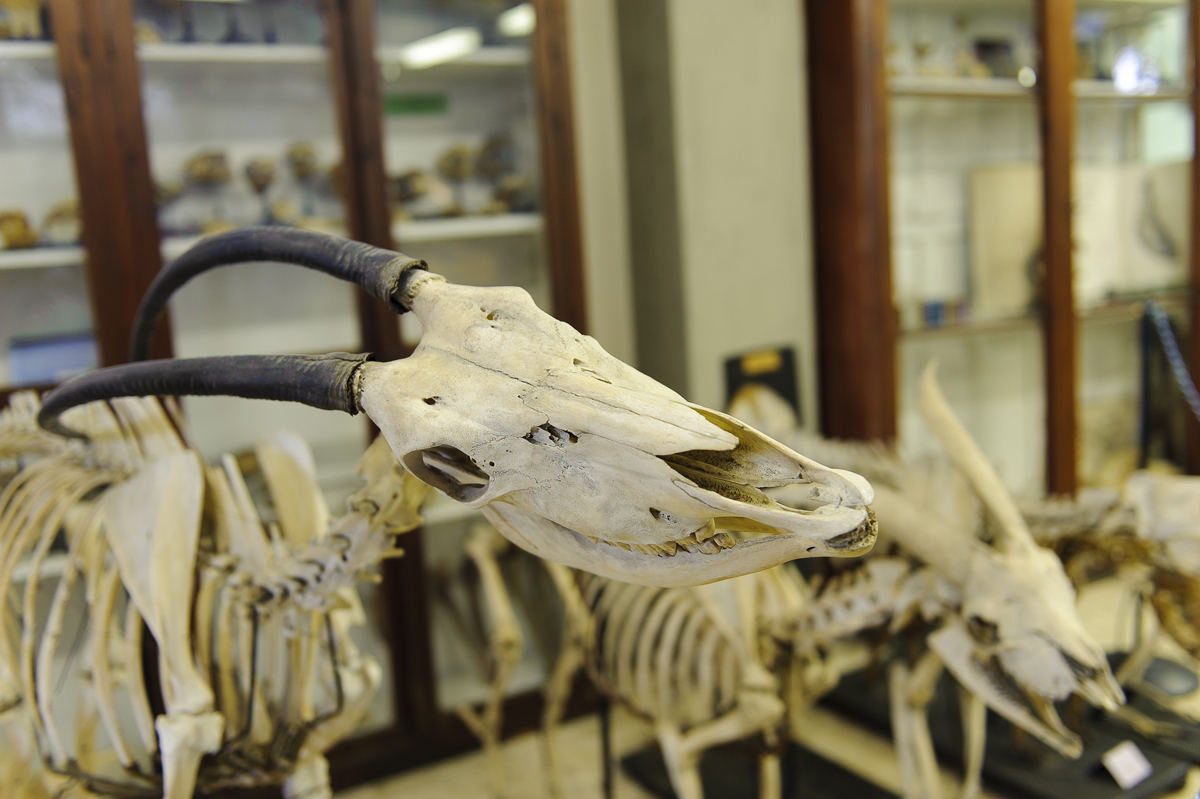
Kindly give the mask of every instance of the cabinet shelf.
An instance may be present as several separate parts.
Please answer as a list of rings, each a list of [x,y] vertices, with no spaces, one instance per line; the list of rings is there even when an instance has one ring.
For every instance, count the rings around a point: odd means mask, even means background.
[[[1035,97],[1033,89],[1025,86],[1015,79],[1011,78],[928,77],[908,76],[894,76],[889,81],[889,89],[892,95],[897,96],[964,98],[990,98],[1031,99]]]
[[[949,322],[935,327],[913,327],[901,329],[900,333],[902,337],[909,340],[987,335],[1036,328],[1040,323],[1040,317],[1036,312],[1009,316]],[[1087,326],[1141,319],[1145,300],[1155,299],[1169,312],[1185,307],[1186,292],[1169,290],[1157,295],[1119,300],[1076,310],[1076,321]]]
[[[961,98],[988,99],[1035,99],[1037,87],[1025,87],[1013,78],[999,78],[893,76],[888,82],[890,93],[896,97]],[[1127,103],[1136,103],[1172,100],[1188,100],[1191,95],[1190,90],[1172,87],[1163,87],[1151,94],[1127,94],[1116,91],[1113,81],[1097,80],[1078,80],[1073,83],[1074,94],[1079,101],[1107,101]]]
[[[84,255],[83,248],[78,246],[48,246],[25,249],[4,250],[0,252],[0,271],[75,266],[83,263]]]
[[[393,224],[392,233],[397,242],[407,243],[462,240],[480,238],[537,234],[542,228],[542,215],[534,213],[520,213],[489,216],[472,216],[455,218],[401,221]],[[62,246],[0,251],[0,271],[75,266],[84,263],[84,248],[77,246]],[[169,263],[201,240],[201,236],[169,236],[162,241],[163,259]]]
[[[164,42],[138,45],[138,56],[141,61],[149,63],[204,63],[279,64],[288,65],[325,63],[327,56],[326,48],[321,45],[283,44],[233,44]],[[419,71],[423,72],[448,70],[490,68],[524,68],[530,63],[530,53],[526,48],[510,46],[489,46],[454,60]],[[2,41],[0,45],[0,58],[19,59],[51,59],[56,56],[53,42],[31,41]],[[400,62],[403,47],[399,46],[378,47],[377,58],[381,64]]]
[[[0,58],[17,59],[52,59],[55,55],[54,45],[50,42],[38,41],[2,41],[0,45]]]
[[[397,243],[424,242],[535,234],[543,228],[541,214],[503,214],[491,216],[471,216],[456,218],[400,221],[393,224],[392,233]]]

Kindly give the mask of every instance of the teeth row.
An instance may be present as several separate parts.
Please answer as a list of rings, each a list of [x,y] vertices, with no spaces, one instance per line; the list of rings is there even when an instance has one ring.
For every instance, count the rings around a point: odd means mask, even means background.
[[[724,531],[716,532],[708,528],[702,529],[684,538],[659,544],[634,544],[610,541],[588,536],[593,543],[619,547],[624,550],[659,557],[673,557],[680,550],[698,554],[715,554],[725,549],[732,548],[737,542],[732,534]]]

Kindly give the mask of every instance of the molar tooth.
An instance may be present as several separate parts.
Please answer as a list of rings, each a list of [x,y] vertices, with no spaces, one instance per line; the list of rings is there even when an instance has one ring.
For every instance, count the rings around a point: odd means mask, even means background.
[[[676,556],[678,544],[674,541],[669,541],[659,545],[662,555],[671,557]]]
[[[615,545],[626,551],[632,551],[631,545],[627,543],[619,541],[611,542]]]
[[[732,548],[736,543],[735,537],[730,533],[726,531],[722,531],[715,536],[714,539],[718,546],[724,549]]]
[[[597,537],[589,536],[584,536],[594,544],[609,543]]]
[[[706,554],[715,554],[721,551],[721,546],[715,541],[710,539],[700,543],[696,546],[700,551]]]
[[[632,550],[645,555],[655,555],[657,554],[652,547],[654,546],[652,545],[631,544]]]

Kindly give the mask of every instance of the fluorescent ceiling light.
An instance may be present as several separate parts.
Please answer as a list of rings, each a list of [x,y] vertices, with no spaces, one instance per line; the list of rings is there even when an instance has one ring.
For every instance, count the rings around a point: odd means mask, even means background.
[[[536,24],[536,16],[532,3],[526,2],[511,8],[501,13],[497,19],[497,27],[500,33],[507,37],[522,37],[530,35],[534,31]]]
[[[482,46],[482,36],[477,29],[469,27],[460,27],[447,30],[419,40],[403,47],[400,52],[399,59],[403,66],[412,69],[422,69],[457,59],[475,52]]]

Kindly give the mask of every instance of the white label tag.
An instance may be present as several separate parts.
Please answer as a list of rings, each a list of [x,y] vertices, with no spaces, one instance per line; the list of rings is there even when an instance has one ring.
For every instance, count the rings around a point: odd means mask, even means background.
[[[1103,764],[1121,788],[1127,790],[1141,783],[1153,773],[1153,767],[1135,743],[1127,740],[1114,747],[1103,755],[1101,759]]]

